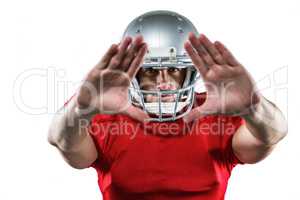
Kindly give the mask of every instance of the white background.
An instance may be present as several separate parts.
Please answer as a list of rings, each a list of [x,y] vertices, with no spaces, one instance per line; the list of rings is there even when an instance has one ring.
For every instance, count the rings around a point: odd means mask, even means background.
[[[80,81],[90,68],[96,64],[110,44],[118,42],[127,24],[135,17],[147,11],[159,9],[173,10],[186,16],[194,23],[200,32],[205,34],[213,40],[219,40],[225,43],[250,72],[255,80],[259,82],[265,96],[273,101],[288,115],[289,127],[289,135],[280,143],[271,156],[258,164],[239,166],[234,169],[226,195],[229,200],[299,199],[300,193],[299,185],[300,173],[300,135],[298,125],[300,71],[299,52],[299,22],[300,16],[299,11],[300,5],[295,1],[183,1],[176,0],[168,1],[157,0],[145,1],[63,1],[14,0],[0,3],[0,50],[1,86],[0,175],[0,200],[23,199],[42,200],[63,199],[80,200],[78,199],[99,200],[101,196],[97,184],[96,172],[92,169],[80,170],[73,169],[66,164],[54,147],[50,146],[46,139],[48,126],[55,110],[73,93],[74,85],[64,92],[60,86],[67,82],[74,83]],[[52,73],[56,73],[54,81]]]

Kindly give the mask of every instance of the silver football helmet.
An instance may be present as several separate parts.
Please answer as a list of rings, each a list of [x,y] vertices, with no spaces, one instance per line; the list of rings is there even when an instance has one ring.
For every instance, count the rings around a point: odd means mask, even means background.
[[[198,32],[192,23],[185,17],[174,12],[168,11],[150,11],[134,19],[127,27],[123,35],[123,38],[127,36],[134,37],[141,34],[148,46],[148,50],[141,68],[151,68],[157,70],[172,68],[184,68],[186,71],[185,79],[181,87],[175,90],[148,90],[142,89],[136,77],[131,81],[131,85],[129,89],[129,94],[132,105],[133,104],[140,107],[151,116],[151,121],[172,121],[182,117],[190,111],[193,105],[194,99],[194,93],[196,80],[199,76],[190,59],[186,53],[184,47],[184,42],[187,41],[189,32],[193,32],[198,36]],[[162,95],[172,95],[175,97],[173,102],[166,102],[162,101]],[[146,95],[151,95],[156,96],[157,102],[146,102]]]

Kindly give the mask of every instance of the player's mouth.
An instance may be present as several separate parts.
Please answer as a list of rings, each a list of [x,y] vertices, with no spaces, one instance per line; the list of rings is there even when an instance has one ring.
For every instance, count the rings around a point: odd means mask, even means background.
[[[161,97],[161,101],[164,102],[171,102],[175,101],[175,99],[176,95],[174,94],[162,94]]]
[[[174,102],[176,99],[176,95],[174,94],[161,94],[161,102]],[[146,95],[146,102],[159,102],[159,98],[158,95],[154,95],[148,94],[150,95]]]
[[[155,94],[150,94],[144,95],[146,103],[147,102],[159,102],[159,91],[161,92],[161,96],[160,98],[161,102],[175,102],[177,94],[176,96],[175,91],[178,88],[173,84],[169,83],[167,84],[160,84],[155,86],[151,85],[152,86],[148,85],[148,87],[146,87],[142,88],[150,91],[152,91],[150,90],[158,92]],[[174,93],[172,94],[168,93],[164,93],[164,91],[171,91],[174,90]]]

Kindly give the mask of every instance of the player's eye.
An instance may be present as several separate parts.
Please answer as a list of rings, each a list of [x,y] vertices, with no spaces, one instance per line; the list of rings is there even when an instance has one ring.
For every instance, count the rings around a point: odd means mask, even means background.
[[[179,68],[171,67],[173,68],[168,68],[168,72],[171,72],[172,73],[180,71],[180,69]]]
[[[158,70],[153,68],[148,68],[143,71],[148,75],[154,75],[158,73]]]

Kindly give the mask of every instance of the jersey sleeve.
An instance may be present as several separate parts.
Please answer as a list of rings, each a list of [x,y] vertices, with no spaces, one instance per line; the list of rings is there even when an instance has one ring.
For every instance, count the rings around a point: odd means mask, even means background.
[[[204,133],[206,133],[208,139],[207,144],[208,142],[208,147],[210,154],[215,162],[221,166],[226,167],[229,172],[238,164],[245,164],[239,160],[235,154],[232,146],[232,142],[234,135],[239,128],[244,124],[244,120],[238,116],[216,115],[213,116],[208,116],[202,119],[202,124],[207,124],[208,129],[201,129],[209,131]]]
[[[224,119],[222,120],[226,121],[226,126],[225,124],[221,135],[221,149],[222,154],[226,161],[227,165],[228,166],[230,170],[238,164],[244,164],[243,162],[238,159],[234,152],[232,144],[233,138],[234,135],[239,128],[241,126],[245,123],[243,119],[243,118],[237,116],[231,117],[233,116],[228,116]]]
[[[96,169],[96,170],[105,171],[109,169],[108,165],[109,161],[107,156],[105,152],[106,152],[106,146],[109,134],[106,133],[108,133],[109,125],[109,117],[106,117],[99,114],[95,114],[90,121],[88,128],[88,132],[92,138],[96,147],[98,154],[98,158],[89,166]]]

